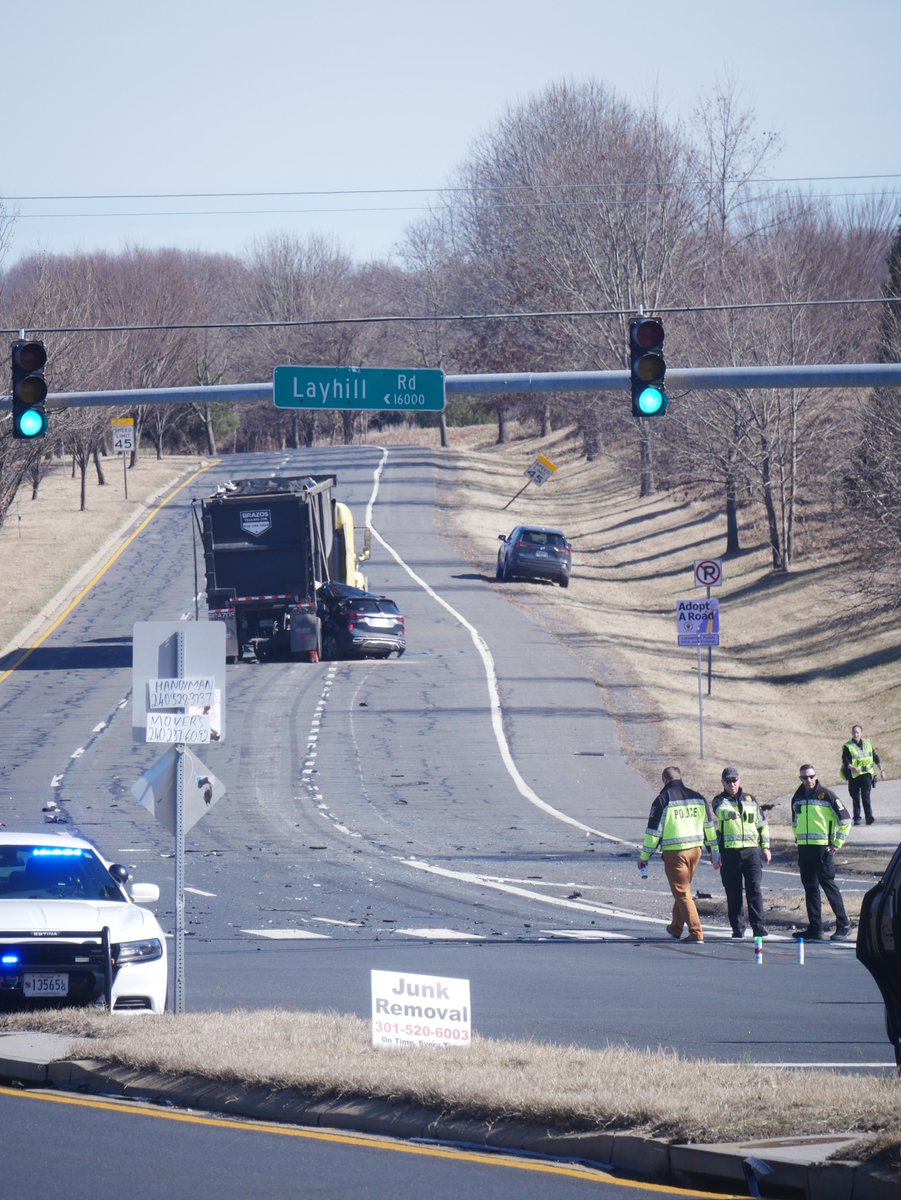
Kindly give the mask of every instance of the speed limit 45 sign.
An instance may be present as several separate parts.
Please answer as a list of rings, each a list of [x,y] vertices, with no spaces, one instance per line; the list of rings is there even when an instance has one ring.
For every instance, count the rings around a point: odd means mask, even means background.
[[[112,444],[115,452],[128,452],[134,450],[134,418],[112,418]]]

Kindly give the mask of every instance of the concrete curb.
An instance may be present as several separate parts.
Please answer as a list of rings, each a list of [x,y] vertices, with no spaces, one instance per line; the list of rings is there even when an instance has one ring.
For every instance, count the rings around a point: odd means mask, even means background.
[[[901,1190],[901,1175],[862,1163],[826,1158],[859,1140],[860,1134],[774,1139],[743,1143],[710,1145],[675,1143],[626,1131],[573,1131],[510,1118],[487,1118],[425,1105],[360,1097],[329,1098],[266,1086],[253,1087],[191,1075],[177,1076],[118,1066],[102,1061],[64,1057],[89,1045],[84,1040],[49,1034],[12,1033],[0,1035],[0,1077],[7,1082],[143,1101],[267,1122],[347,1131],[575,1161],[626,1176],[689,1188],[717,1188],[740,1194],[775,1194],[804,1200],[895,1200]],[[759,1193],[749,1185],[749,1158],[772,1169]]]

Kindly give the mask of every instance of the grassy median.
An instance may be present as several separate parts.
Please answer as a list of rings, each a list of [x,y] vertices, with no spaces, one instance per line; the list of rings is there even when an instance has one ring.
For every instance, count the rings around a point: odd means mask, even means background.
[[[859,1159],[875,1155],[901,1162],[901,1082],[896,1078],[689,1060],[669,1052],[643,1052],[620,1047],[598,1050],[571,1045],[477,1038],[468,1049],[372,1048],[370,1023],[360,1018],[328,1012],[310,1013],[277,1009],[163,1016],[129,1020],[96,1010],[74,1009],[0,1017],[0,1034],[14,1030],[44,1031],[90,1040],[74,1046],[69,1057],[89,1058],[117,1065],[178,1075],[193,1074],[230,1084],[295,1090],[318,1097],[357,1097],[436,1106],[448,1113],[490,1120],[518,1118],[565,1130],[627,1130],[674,1140],[710,1143],[768,1137],[860,1132]]]

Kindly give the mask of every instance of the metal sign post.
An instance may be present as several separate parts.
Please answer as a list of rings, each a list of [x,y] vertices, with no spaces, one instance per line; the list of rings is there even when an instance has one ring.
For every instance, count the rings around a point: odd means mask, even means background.
[[[704,760],[703,700],[701,646],[713,647],[720,644],[719,605],[718,600],[681,600],[677,602],[678,646],[692,646],[697,648],[698,664],[700,758]]]
[[[711,600],[711,586],[722,586],[723,580],[723,565],[721,559],[708,559],[706,560],[696,560],[694,564],[694,580],[695,586],[706,586],[707,600]],[[708,696],[712,694],[712,646],[708,646],[707,667],[708,680],[707,685],[707,692]]]
[[[526,489],[531,482],[540,487],[558,470],[557,465],[544,456],[539,455],[533,463],[524,472],[528,480],[519,491],[503,507],[505,511]]]
[[[185,908],[184,890],[185,880],[185,835],[183,770],[184,742],[175,745],[176,765],[176,785],[175,884],[175,930],[174,987],[175,997],[174,1012],[181,1015],[184,1011],[185,976],[184,969]],[[175,638],[177,647],[176,678],[183,679],[185,672],[184,633],[178,633]]]
[[[123,465],[124,493],[126,501],[128,499],[126,454],[134,450],[135,446],[134,437],[134,418],[112,418],[112,438],[114,451],[121,452]]]
[[[133,736],[139,741],[175,744],[171,750],[136,782],[131,792],[175,835],[174,1012],[185,1012],[185,834],[224,792],[220,784],[187,748],[186,742],[205,743],[224,738],[225,678],[225,629],[221,622],[143,622],[134,626],[133,699]],[[186,786],[186,774],[191,770],[196,787]]]

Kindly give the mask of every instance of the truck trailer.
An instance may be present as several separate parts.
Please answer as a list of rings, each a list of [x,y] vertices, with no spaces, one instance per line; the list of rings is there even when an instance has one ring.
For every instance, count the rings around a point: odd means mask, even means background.
[[[355,553],[353,519],[349,508],[334,498],[335,474],[297,477],[237,479],[226,484],[211,495],[193,502],[195,522],[203,548],[209,618],[226,623],[226,661],[283,657],[318,662],[323,644],[316,592],[325,582],[334,581],[365,588],[366,582],[358,571],[358,563],[368,556],[368,541],[359,559]]]

